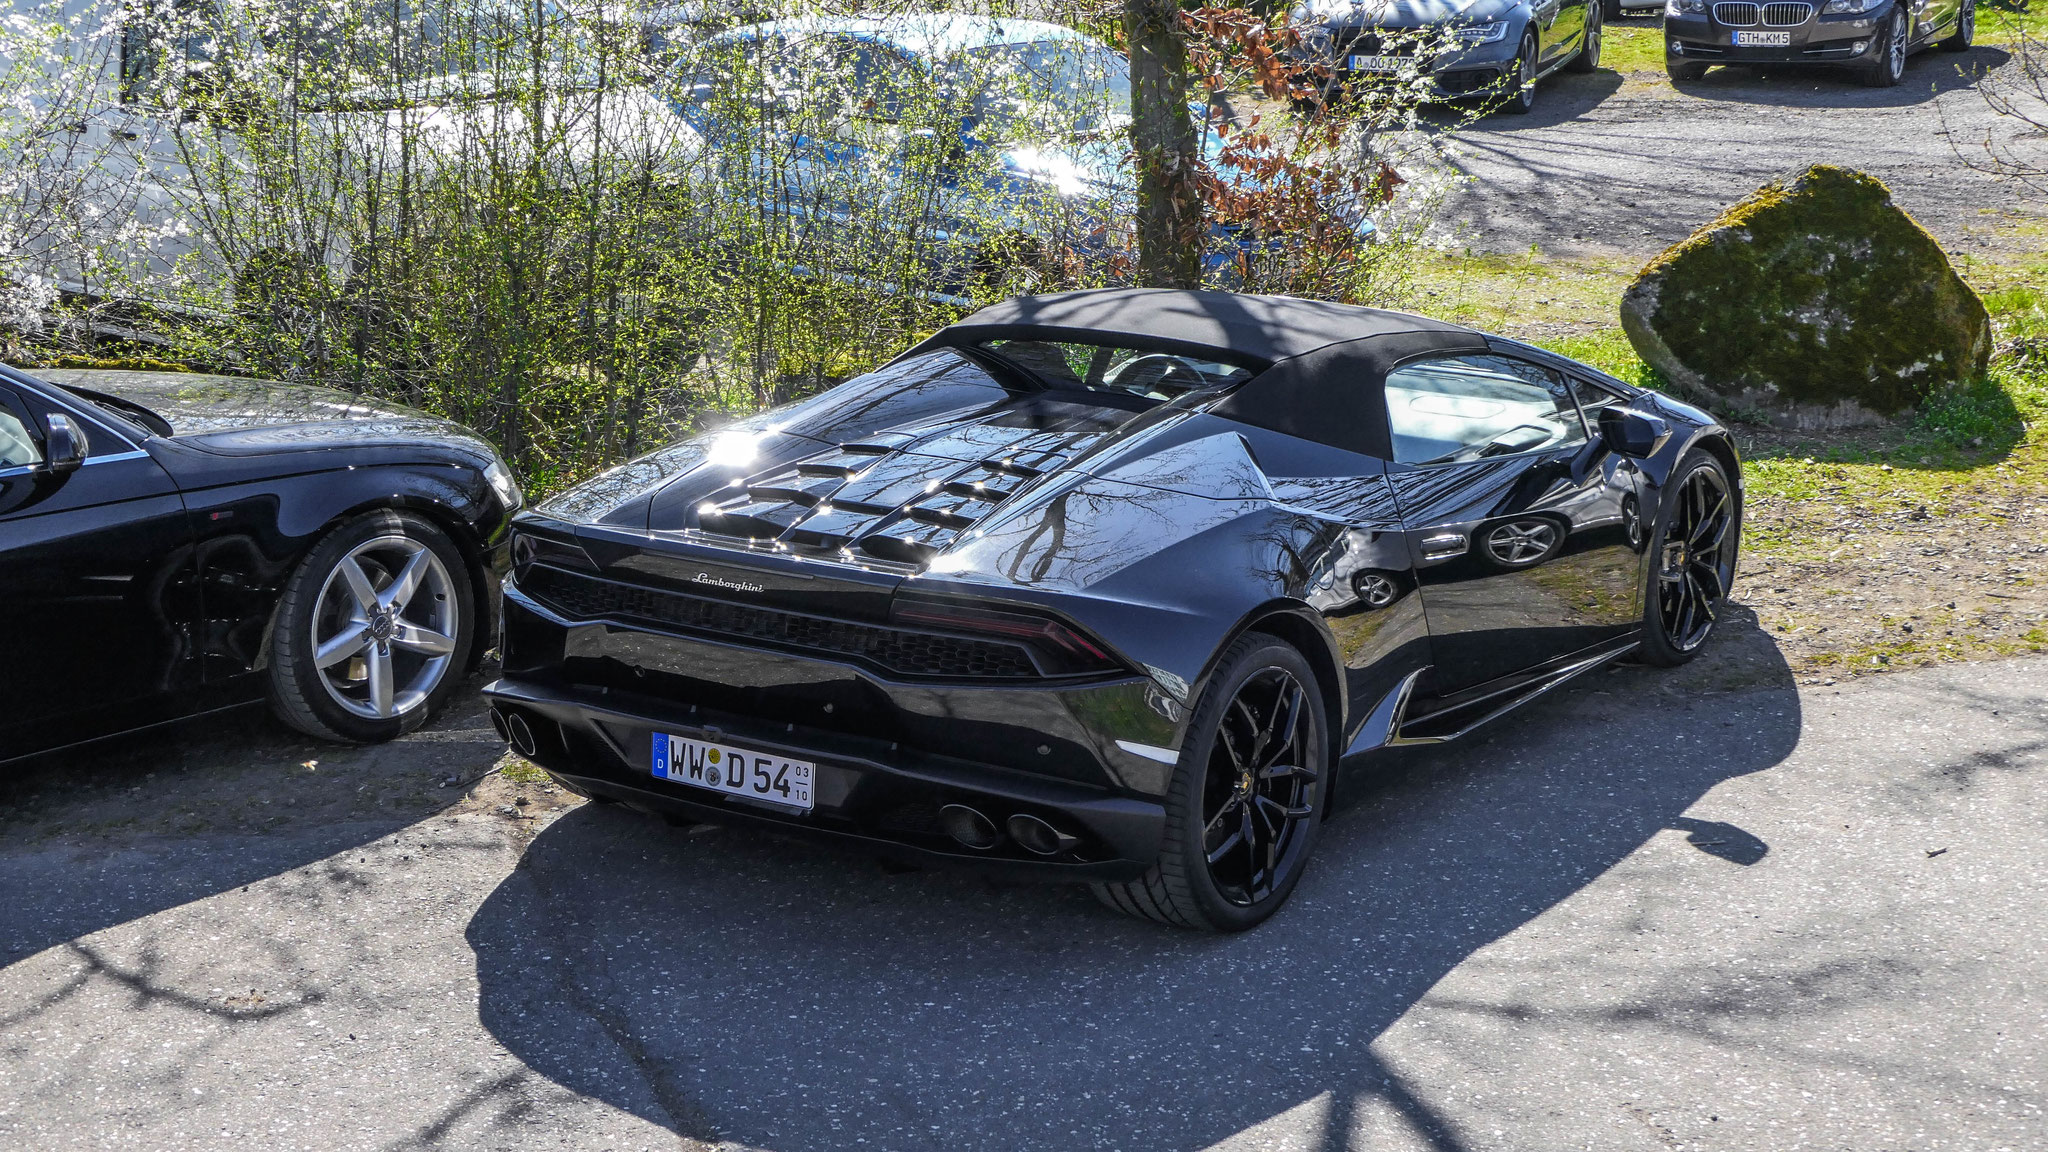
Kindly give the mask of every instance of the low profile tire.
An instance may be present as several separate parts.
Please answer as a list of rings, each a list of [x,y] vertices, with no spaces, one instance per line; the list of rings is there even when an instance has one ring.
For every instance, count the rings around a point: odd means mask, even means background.
[[[477,635],[475,598],[464,559],[442,529],[410,512],[378,511],[342,523],[317,544],[288,579],[270,634],[270,700],[283,721],[315,737],[358,743],[385,741],[420,726],[445,703],[469,668]]]
[[[1598,69],[1601,55],[1606,3],[1598,5],[1588,5],[1585,38],[1580,50],[1566,65],[1567,70],[1577,73],[1590,73]],[[1614,15],[1619,18],[1619,9],[1617,4]]]
[[[1639,658],[1652,665],[1670,667],[1688,662],[1703,647],[1716,626],[1733,577],[1740,535],[1740,506],[1723,465],[1710,454],[1696,448],[1683,459],[1666,491],[1663,509],[1648,544],[1645,609]]]
[[[1967,52],[1974,44],[1976,0],[1964,0],[1958,13],[1957,24],[1952,34],[1938,43],[1942,50],[1950,52]]]
[[[1225,653],[1190,722],[1187,740],[1166,801],[1166,826],[1159,857],[1141,878],[1127,883],[1094,885],[1095,894],[1108,906],[1131,915],[1179,927],[1222,932],[1244,931],[1266,920],[1287,900],[1303,873],[1319,831],[1329,778],[1327,715],[1314,672],[1297,649],[1256,632],[1236,640]]]
[[[1675,82],[1687,82],[1701,80],[1706,74],[1710,65],[1702,62],[1694,61],[1667,60],[1666,67],[1668,77]]]
[[[1866,87],[1890,87],[1898,85],[1902,81],[1909,48],[1910,29],[1903,8],[1896,2],[1886,24],[1886,30],[1876,58],[1861,70],[1860,79]]]
[[[1513,63],[1513,71],[1508,78],[1508,86],[1503,95],[1501,106],[1505,112],[1517,115],[1526,115],[1534,110],[1536,99],[1537,43],[1532,34],[1524,38]]]
[[[1603,19],[1609,21],[1624,19],[1625,13],[1619,0],[1600,0],[1598,7]]]

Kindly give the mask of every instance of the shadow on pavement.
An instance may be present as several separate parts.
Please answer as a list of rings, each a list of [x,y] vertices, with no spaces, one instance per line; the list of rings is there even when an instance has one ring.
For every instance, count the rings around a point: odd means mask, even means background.
[[[1462,1148],[1461,1138],[1422,1101],[1446,1086],[1410,1085],[1369,1049],[1375,1039],[1464,959],[1566,899],[1666,828],[1685,832],[1700,850],[1743,864],[1768,850],[1753,835],[1683,815],[1715,784],[1777,765],[1797,743],[1800,701],[1774,648],[1773,661],[1740,692],[1698,695],[1689,670],[1609,669],[1463,743],[1405,752],[1350,791],[1292,905],[1261,929],[1238,937],[1196,936],[1116,917],[1079,888],[1001,885],[960,872],[891,875],[869,862],[724,829],[679,832],[614,808],[582,807],[549,827],[471,921],[483,1022],[511,1052],[557,1083],[688,1134],[773,1149],[1073,1147],[1174,1150],[1205,1146],[1321,1098],[1322,1148],[1344,1147],[1357,1110],[1391,1105],[1436,1148]]]
[[[1495,108],[1488,109],[1469,127],[1495,133],[1509,133],[1554,127],[1583,116],[1619,91],[1624,79],[1619,73],[1604,68],[1585,75],[1560,70],[1538,83],[1536,106],[1528,113],[1516,114]],[[1442,128],[1460,130],[1467,127],[1462,118],[1484,107],[1461,104],[1423,109],[1423,119]]]
[[[0,860],[0,967],[68,942],[89,969],[97,963],[76,941],[100,930],[275,876],[389,835],[461,799],[464,785],[488,771],[505,750],[487,723],[479,696],[468,691],[428,727],[390,744],[357,748],[321,743],[288,730],[257,708],[218,715],[8,766],[0,780]]]
[[[1672,82],[1678,92],[1701,99],[1792,107],[1903,107],[1926,103],[1953,92],[1974,87],[1984,73],[2008,63],[2013,57],[2005,48],[1980,45],[1957,55],[1937,49],[1926,49],[1909,58],[1902,81],[1892,88],[1865,88],[1852,70],[1841,67],[1789,65],[1733,65],[1713,67],[1702,80]]]

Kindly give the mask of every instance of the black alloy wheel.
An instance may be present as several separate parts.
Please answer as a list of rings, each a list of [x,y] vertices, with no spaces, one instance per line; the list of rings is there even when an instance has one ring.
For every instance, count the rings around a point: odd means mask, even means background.
[[[1327,712],[1315,674],[1297,650],[1270,636],[1254,633],[1240,638],[1228,648],[1189,724],[1186,742],[1166,803],[1167,823],[1159,858],[1141,878],[1125,883],[1095,885],[1097,897],[1120,912],[1176,926],[1217,931],[1242,931],[1261,923],[1284,903],[1302,875],[1319,832],[1330,769]]]
[[[1861,77],[1865,85],[1873,87],[1889,87],[1898,85],[1903,77],[1910,44],[1910,27],[1901,1],[1894,3],[1875,59],[1865,67]]]
[[[1506,79],[1504,109],[1512,114],[1525,115],[1531,112],[1535,106],[1535,96],[1538,46],[1534,35],[1526,35],[1512,65],[1512,71]]]
[[[1603,14],[1604,4],[1588,4],[1586,10],[1586,26],[1581,48],[1566,66],[1567,70],[1577,73],[1591,73],[1599,67],[1602,44]]]
[[[1648,556],[1649,584],[1645,598],[1645,615],[1641,656],[1647,663],[1671,667],[1691,659],[1711,636],[1732,583],[1740,533],[1740,507],[1722,465],[1708,453],[1696,450],[1686,457],[1673,479],[1663,516],[1653,536]]]
[[[1974,42],[1976,0],[1963,0],[1957,16],[1957,22],[1952,34],[1938,44],[1943,50],[1951,52],[1964,52],[1969,50]]]

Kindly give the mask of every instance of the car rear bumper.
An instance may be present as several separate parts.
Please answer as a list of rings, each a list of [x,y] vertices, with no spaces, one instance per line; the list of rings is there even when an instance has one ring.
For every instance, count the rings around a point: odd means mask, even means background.
[[[568,620],[509,585],[505,597],[505,675],[484,690],[501,721],[519,716],[534,736],[530,758],[578,790],[689,820],[758,826],[805,837],[831,840],[914,861],[970,863],[1045,877],[1102,880],[1129,879],[1156,858],[1164,823],[1163,796],[1173,768],[1158,758],[1165,750],[1118,733],[1158,736],[1159,729],[1131,711],[1145,708],[1147,680],[1135,678],[1078,685],[999,686],[892,683],[862,668],[607,620]],[[726,744],[815,764],[814,807],[809,813],[658,778],[652,772],[655,734]],[[940,809],[952,803],[974,808],[1000,830],[1013,815],[1035,816],[1077,839],[1071,850],[1037,855],[1006,835],[983,851],[951,839],[939,822]],[[1125,744],[1152,750],[1151,757],[1126,751]]]
[[[1775,27],[1762,24],[1733,28],[1704,13],[1684,16],[1666,16],[1665,24],[1668,58],[1709,63],[1800,63],[1804,64],[1861,63],[1873,58],[1882,37],[1880,22],[1870,15],[1815,17],[1795,26]],[[1789,43],[1778,46],[1743,45],[1737,42],[1742,33],[1784,33]]]

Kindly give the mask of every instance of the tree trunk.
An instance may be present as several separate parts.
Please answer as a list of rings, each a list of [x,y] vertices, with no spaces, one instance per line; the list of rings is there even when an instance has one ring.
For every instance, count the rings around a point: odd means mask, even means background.
[[[1199,285],[1204,231],[1196,177],[1198,157],[1196,136],[1189,110],[1190,84],[1186,48],[1180,32],[1178,0],[1123,0],[1132,76],[1132,136],[1137,158],[1138,194],[1136,221],[1139,281],[1147,286],[1189,288]]]

